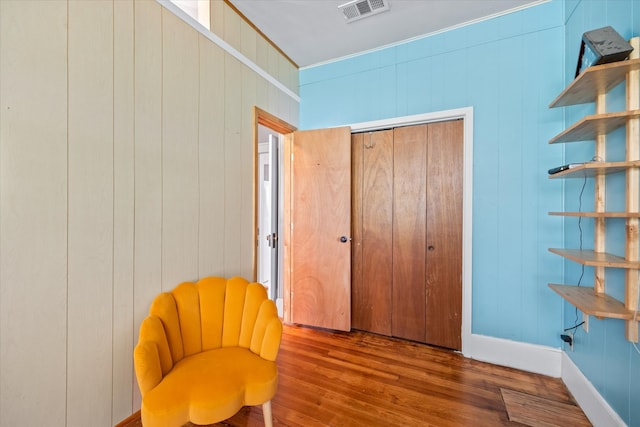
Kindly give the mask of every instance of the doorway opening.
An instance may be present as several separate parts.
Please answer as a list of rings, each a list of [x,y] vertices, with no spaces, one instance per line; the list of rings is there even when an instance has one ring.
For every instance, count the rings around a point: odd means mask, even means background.
[[[282,216],[283,208],[282,186],[278,183],[282,182],[281,157],[282,136],[261,125],[259,129],[258,150],[258,178],[257,186],[258,190],[257,219],[257,281],[266,287],[269,298],[275,300],[280,314],[282,311],[282,286],[279,271],[282,271],[282,228],[283,220]]]
[[[282,237],[284,199],[283,194],[283,170],[280,166],[283,159],[283,135],[295,131],[295,127],[254,106],[254,239],[255,243],[253,261],[254,280],[266,286],[269,298],[275,301],[279,315],[283,316],[283,281],[281,272],[283,268],[283,241]]]

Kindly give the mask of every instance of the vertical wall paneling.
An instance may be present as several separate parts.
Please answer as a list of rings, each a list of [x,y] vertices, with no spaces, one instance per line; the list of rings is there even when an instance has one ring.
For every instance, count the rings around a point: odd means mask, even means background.
[[[224,259],[225,211],[224,207],[225,183],[224,168],[225,152],[224,140],[225,136],[224,65],[225,54],[221,49],[200,35],[200,62],[199,153],[200,210],[199,217],[199,277],[204,277],[210,275],[224,276]]]
[[[499,225],[497,236],[498,247],[506,247],[515,241],[524,241],[526,228],[522,223],[523,213],[529,206],[524,199],[523,186],[522,163],[526,161],[523,157],[523,144],[509,143],[507,142],[522,140],[521,130],[523,121],[522,104],[509,106],[509,100],[523,99],[526,83],[519,74],[520,67],[511,60],[505,60],[500,63],[499,80],[505,84],[500,86],[495,95],[498,99],[498,114],[502,117],[504,109],[509,109],[509,123],[501,123],[495,135],[501,147],[496,155],[499,166],[497,191],[500,196],[497,201],[499,209],[497,218]],[[523,248],[519,245],[495,260],[499,265],[497,271],[498,294],[502,296],[498,301],[498,310],[512,320],[498,325],[501,335],[514,340],[521,330],[523,322],[529,321],[528,310],[522,310],[522,288],[511,284],[514,279],[522,274],[524,263],[529,262],[522,258]],[[505,39],[497,44],[501,58],[509,52],[526,50],[522,42],[522,37]],[[502,209],[508,205],[508,209]]]
[[[242,178],[243,174],[242,165],[241,135],[242,113],[242,98],[240,89],[242,82],[242,64],[229,54],[225,54],[225,74],[224,78],[225,86],[225,171],[225,195],[223,206],[225,217],[228,221],[225,225],[224,242],[225,272],[227,276],[239,275],[242,270],[243,263],[252,261],[242,259],[242,244],[240,240],[243,225],[238,220],[241,214],[243,196],[242,191]]]
[[[139,325],[148,312],[149,305],[155,295],[161,291],[162,227],[162,44],[161,6],[154,1],[135,2],[134,41],[135,60],[134,93],[135,104],[134,161],[135,165],[134,182],[134,213],[134,317],[135,339],[137,340]],[[139,393],[135,393],[136,401],[139,397]],[[135,402],[133,406],[139,406],[139,402]]]
[[[267,53],[265,66],[268,73],[272,75],[277,75],[279,69],[278,64],[277,51],[269,44],[267,44],[266,49]],[[269,97],[269,111],[279,111],[280,103],[280,91],[274,86],[270,84]]]
[[[223,38],[224,34],[224,9],[228,7],[223,1],[210,1],[210,28],[211,32]]]
[[[241,52],[242,52],[241,28],[243,21],[241,17],[236,14],[234,10],[225,4],[223,12],[223,39],[234,48]]]
[[[294,126],[298,126],[299,122],[299,103],[293,99],[289,99],[289,123],[296,125]]]
[[[112,345],[113,227],[113,8],[111,2],[70,2],[68,6],[68,80],[68,286],[67,425],[107,424],[111,422],[111,402],[104,397],[112,394]]]
[[[67,235],[67,31],[67,1],[26,2],[0,1],[0,379],[0,426],[33,425],[61,426],[65,424],[66,393]]]
[[[239,274],[250,280],[255,279],[253,272],[253,260],[255,243],[254,236],[255,225],[254,220],[254,189],[256,178],[254,174],[255,170],[254,161],[257,161],[256,154],[256,149],[254,145],[253,124],[254,117],[253,108],[256,102],[257,77],[249,68],[243,65],[241,74],[242,78],[241,113],[241,129],[240,146],[242,164],[252,166],[240,169],[242,174],[241,180],[242,190],[241,208],[238,214],[243,225],[240,237],[241,245],[241,257],[243,261],[243,266]],[[248,224],[252,226],[243,226]]]
[[[257,91],[258,106],[265,110],[269,110],[269,98],[270,84],[264,79],[260,77],[258,85]],[[256,39],[256,63],[265,69],[265,65],[268,61],[268,43],[262,37]]]
[[[291,115],[290,103],[292,100],[288,95],[278,90],[278,97],[279,101],[277,106],[276,111],[281,111],[285,112],[282,119],[288,122],[293,122]]]
[[[170,290],[183,281],[198,279],[198,246],[199,195],[198,180],[198,106],[199,74],[198,33],[169,11],[163,9],[162,102],[162,282],[163,290]]]
[[[267,110],[270,111],[279,111],[278,108],[280,105],[279,90],[273,85],[269,85],[268,102],[268,106]]]
[[[549,179],[543,175],[538,175],[538,180],[521,180],[520,185],[522,194],[529,195],[521,200],[527,207],[522,210],[522,224],[536,224],[537,229],[541,228],[541,222],[553,220],[549,215],[538,215],[540,203],[540,196],[537,189],[545,185]],[[522,301],[531,301],[533,316],[529,313],[523,313],[521,325],[523,333],[527,335],[536,336],[541,324],[553,320],[555,325],[556,320],[544,316],[544,312],[555,307],[546,307],[538,303],[541,292],[536,288],[523,288],[521,292]],[[523,98],[521,109],[521,119],[517,129],[519,138],[529,135],[539,139],[539,130],[535,123],[539,121],[547,103],[538,96],[533,102]],[[522,174],[528,176],[537,175],[540,170],[544,170],[543,164],[550,164],[555,162],[544,163],[541,154],[546,144],[522,144],[521,149],[521,157],[530,160],[521,163]],[[521,72],[523,86],[538,74],[548,74],[547,66],[534,58],[527,58],[526,65]],[[528,245],[522,248],[522,258],[535,271],[540,271],[539,263],[542,254],[546,255],[543,248],[539,248],[535,245]],[[523,37],[522,46],[528,46],[535,43],[544,43],[544,38],[538,33],[532,33]],[[523,269],[520,269],[521,280],[526,280],[526,275]],[[550,283],[544,279],[544,274],[539,274],[539,280],[543,283]],[[527,320],[533,317],[537,319],[533,322]],[[543,230],[538,235],[544,235]],[[518,91],[524,91],[520,87]]]
[[[134,213],[134,36],[133,32],[134,12],[134,0],[113,1],[114,21],[114,108],[113,127],[114,133],[113,144],[114,190],[113,289],[113,373],[112,421],[113,425],[124,419],[133,412],[133,391],[136,386],[131,359],[134,335],[133,326],[133,313]]]
[[[268,109],[269,101],[269,86],[272,86],[264,79],[259,77],[256,86],[256,106],[266,111]]]
[[[488,279],[498,277],[500,273],[500,266],[495,255],[500,252],[497,243],[497,238],[500,228],[499,222],[500,208],[498,201],[498,193],[500,165],[497,153],[501,151],[500,141],[494,134],[501,124],[501,113],[507,115],[510,111],[500,111],[500,103],[490,101],[496,97],[495,86],[483,83],[494,78],[495,72],[493,67],[478,66],[469,77],[469,99],[473,100],[475,116],[475,123],[480,123],[474,130],[474,141],[481,141],[480,156],[482,161],[474,161],[474,183],[481,180],[483,191],[474,191],[473,200],[474,212],[482,212],[482,226],[473,227],[473,242],[491,242],[491,250],[474,250],[473,255],[473,277],[483,277],[482,285],[483,291],[473,293],[472,328],[474,333],[491,330],[497,331],[506,320],[494,314],[499,312],[500,300],[494,296],[499,294],[501,285],[498,281]],[[468,63],[482,64],[494,49],[494,44],[486,44],[469,49]],[[538,140],[528,142],[532,145],[537,144]]]
[[[114,0],[108,1],[35,0],[26,2],[0,0],[0,378],[0,426],[40,426],[115,425],[140,408],[140,396],[133,371],[132,354],[141,322],[154,296],[182,281],[210,275],[252,275],[253,106],[258,103],[276,117],[286,117],[298,104],[269,103],[269,98],[278,99],[280,90],[181,19],[157,1]],[[226,18],[231,41],[243,41],[242,49],[257,58],[261,39],[231,13]],[[212,15],[228,8],[223,2],[214,2]],[[224,24],[216,17],[217,29]]]
[[[268,53],[267,58],[267,62],[265,66],[268,73],[273,76],[278,76],[279,72],[279,58],[280,56],[275,48],[271,44],[267,44],[267,51]]]
[[[253,28],[245,21],[241,19],[240,28],[240,36],[241,46],[240,51],[250,60],[256,64],[257,50],[257,39],[263,37],[259,37]]]
[[[267,110],[269,95],[269,88],[270,84],[264,78],[258,77],[256,85],[256,106],[266,111]]]
[[[296,69],[286,57],[280,56],[279,61],[280,63],[278,75],[279,80],[283,82],[285,86],[297,93],[297,86],[295,82],[293,74],[291,71]]]
[[[284,57],[273,52],[277,59],[277,73],[275,74],[280,81],[289,88],[291,88],[291,83],[289,77],[289,70],[291,66],[290,62]],[[278,107],[278,111],[287,111],[286,117],[283,117],[283,120],[290,122],[292,121],[289,112],[289,103],[292,98],[281,92],[279,93],[280,103]]]
[[[245,264],[241,273],[245,278],[254,279],[254,250],[256,243],[254,239],[254,232],[256,228],[254,210],[254,188],[256,179],[254,163],[256,155],[256,149],[254,145],[253,124],[254,117],[252,108],[258,103],[257,90],[259,78],[247,66],[242,66],[242,129],[241,138],[243,163],[252,165],[251,169],[243,170],[242,180],[243,194],[241,214],[243,224],[252,224],[252,227],[243,227],[241,238],[243,243],[241,255],[243,259],[252,260],[251,264]],[[240,49],[252,62],[256,63],[258,45],[257,40],[262,39],[245,20],[240,19],[239,27],[240,33]]]

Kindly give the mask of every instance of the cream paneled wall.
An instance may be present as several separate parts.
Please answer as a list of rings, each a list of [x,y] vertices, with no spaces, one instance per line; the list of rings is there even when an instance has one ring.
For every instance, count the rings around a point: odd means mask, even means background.
[[[67,256],[68,223],[67,114],[67,63],[66,58],[67,36],[66,30],[67,16],[66,4],[58,2],[18,2],[1,0],[0,5],[0,426],[20,425],[18,415],[27,414],[31,425],[65,425],[67,366],[67,316],[69,304],[67,292],[68,267]],[[26,20],[37,32],[18,23]]]
[[[269,74],[275,77],[289,89],[299,95],[298,69],[274,47],[257,33],[251,26],[240,17],[222,0],[211,0],[210,13],[210,23],[211,31],[219,36]]]
[[[155,1],[0,0],[0,426],[112,426],[139,408],[139,397],[132,367],[132,352],[140,323],[154,295],[183,281],[214,274],[252,276],[253,142],[252,106],[256,105],[296,126],[299,103]],[[212,9],[224,31],[220,36],[297,94],[297,73],[292,65],[221,1],[214,1]]]

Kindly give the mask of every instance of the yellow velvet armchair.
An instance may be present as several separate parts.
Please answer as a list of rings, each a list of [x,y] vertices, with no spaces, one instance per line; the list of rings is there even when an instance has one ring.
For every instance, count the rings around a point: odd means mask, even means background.
[[[262,405],[266,427],[272,425],[271,400],[277,390],[277,372],[276,361],[282,334],[282,326],[274,302],[268,299],[265,288],[257,283],[249,283],[241,278],[207,277],[195,283],[182,283],[170,292],[161,293],[153,300],[149,315],[141,324],[138,343],[134,351],[135,371],[142,396],[141,417],[144,427],[179,427],[188,422],[201,425],[212,424],[229,418],[244,406]]]

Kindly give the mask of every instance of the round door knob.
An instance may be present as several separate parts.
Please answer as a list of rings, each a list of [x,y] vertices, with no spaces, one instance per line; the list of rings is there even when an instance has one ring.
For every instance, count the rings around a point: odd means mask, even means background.
[[[340,238],[340,242],[345,243],[349,241],[350,240],[349,238],[345,236],[341,236]]]

